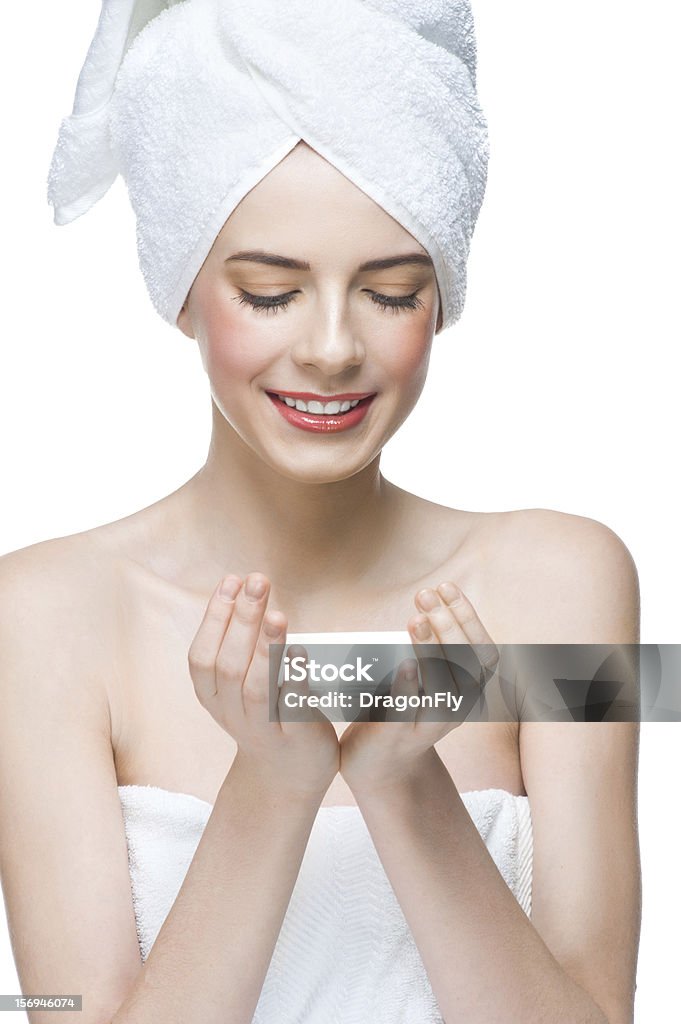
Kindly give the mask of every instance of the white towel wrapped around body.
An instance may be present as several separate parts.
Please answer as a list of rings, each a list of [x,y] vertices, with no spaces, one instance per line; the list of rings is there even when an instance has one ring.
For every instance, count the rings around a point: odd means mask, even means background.
[[[393,1024],[442,1024],[442,1019],[415,941],[383,868],[360,810],[355,805],[319,808],[259,1000],[253,1024]],[[149,786],[119,786],[128,847],[131,887],[142,959],[146,958],[179,891],[212,810],[212,805],[191,795]],[[505,881],[528,916],[531,912],[532,832],[529,799],[497,788],[461,793],[464,804]]]
[[[124,177],[136,217],[139,261],[152,300],[159,314],[174,325],[188,292],[219,231],[236,205],[302,138],[407,229],[432,257],[440,293],[444,328],[460,318],[466,290],[466,259],[485,187],[488,157],[486,124],[475,91],[476,54],[470,0],[342,0],[315,4],[298,0],[103,0],[101,17],[79,79],[72,114],[62,122],[50,170],[47,193],[58,225],[82,215],[105,194],[119,173]]]

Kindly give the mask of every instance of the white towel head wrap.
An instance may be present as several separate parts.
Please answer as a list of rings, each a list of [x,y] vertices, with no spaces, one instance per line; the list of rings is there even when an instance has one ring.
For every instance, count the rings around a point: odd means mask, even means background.
[[[229,215],[239,202],[302,138],[413,235],[432,258],[442,301],[443,329],[456,321],[462,313],[466,287],[466,259],[485,188],[488,155],[486,123],[475,92],[476,53],[470,0],[222,0],[103,0],[99,22],[78,81],[72,114],[62,121],[49,175],[48,196],[57,224],[66,224],[85,212],[107,192],[119,173],[124,178],[136,217],[139,261],[153,304],[161,316],[174,326],[192,283]]]

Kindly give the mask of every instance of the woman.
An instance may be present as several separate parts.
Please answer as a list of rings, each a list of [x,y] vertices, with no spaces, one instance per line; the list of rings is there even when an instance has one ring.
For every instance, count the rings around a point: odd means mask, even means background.
[[[423,388],[433,334],[443,319],[440,287],[429,253],[397,220],[308,145],[300,143],[248,192],[224,223],[182,306],[176,323],[197,344],[211,387],[214,429],[202,470],[166,498],[118,522],[14,552],[3,559],[2,875],[18,968],[24,992],[83,992],[82,1021],[251,1021],[320,808],[358,808],[422,957],[437,1006],[420,1020],[625,1022],[632,1016],[640,896],[635,806],[636,725],[517,724],[355,723],[342,732],[321,716],[304,723],[269,721],[267,644],[298,632],[407,630],[412,643],[636,643],[639,635],[636,570],[623,543],[600,522],[541,510],[482,515],[438,506],[394,486],[379,473],[381,448],[408,416]],[[121,808],[125,786],[150,785],[210,809],[185,878],[143,966],[140,957]],[[460,795],[490,789],[528,800],[532,810],[533,864],[531,921],[503,879]],[[340,410],[285,414],[281,394],[360,402],[348,427]],[[397,994],[394,1005],[341,1020],[398,1019],[411,982],[370,958],[367,969],[384,971]],[[282,1007],[316,952],[308,940],[289,964],[294,975],[274,977]],[[446,417],[433,449],[454,451],[464,428]],[[362,979],[346,978],[347,1006]],[[304,1020],[323,1020],[312,1003]]]

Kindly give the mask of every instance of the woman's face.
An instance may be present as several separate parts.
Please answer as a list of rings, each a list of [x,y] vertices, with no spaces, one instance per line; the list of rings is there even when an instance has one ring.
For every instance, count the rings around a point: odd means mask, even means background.
[[[306,144],[300,143],[247,194],[228,219],[196,279],[177,323],[185,334],[197,340],[216,406],[241,439],[270,466],[291,479],[318,483],[344,479],[369,465],[412,410],[423,388],[439,309],[439,297],[434,269],[423,247],[379,206]],[[422,259],[374,269],[365,263],[416,254]],[[313,394],[324,404],[301,410],[289,408],[292,402],[312,401]],[[343,414],[349,400],[358,404]],[[275,396],[287,394],[289,405]]]

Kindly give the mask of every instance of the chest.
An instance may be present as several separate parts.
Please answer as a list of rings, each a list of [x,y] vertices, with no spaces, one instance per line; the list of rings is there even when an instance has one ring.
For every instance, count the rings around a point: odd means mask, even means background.
[[[154,785],[174,792],[188,793],[212,804],[236,754],[236,744],[197,701],[187,662],[187,653],[203,613],[202,605],[136,592],[131,594],[127,609],[125,639],[120,646],[120,660],[110,692],[113,749],[119,785]],[[489,722],[460,724],[435,745],[460,792],[497,788],[524,796],[517,722]],[[308,631],[371,630],[405,630],[408,618],[416,612],[411,592],[389,595],[383,602],[367,602],[367,610],[358,618],[358,610],[339,606],[319,609],[317,618],[306,615]],[[322,806],[355,804],[353,794],[339,774],[326,792]],[[482,591],[473,579],[468,581],[466,592],[478,607],[485,604]],[[302,617],[289,619],[289,632],[302,631]],[[334,723],[339,736],[346,726]]]

